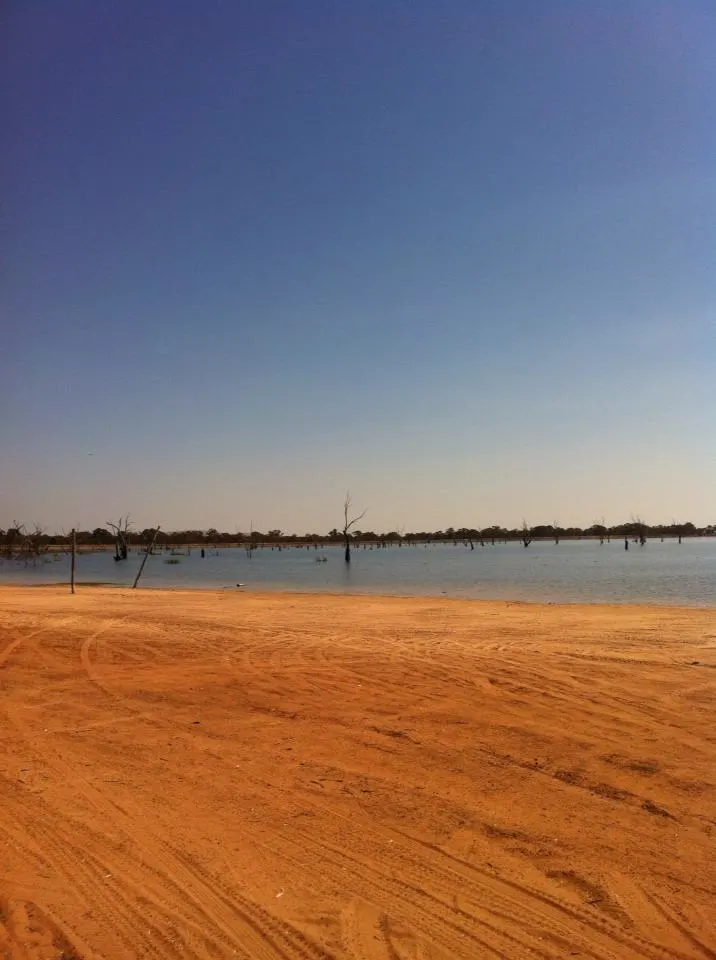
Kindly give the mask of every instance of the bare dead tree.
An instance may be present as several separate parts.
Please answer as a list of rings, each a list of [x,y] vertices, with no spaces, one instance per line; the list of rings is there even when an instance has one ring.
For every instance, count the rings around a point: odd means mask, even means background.
[[[523,520],[521,534],[521,540],[525,549],[529,546],[533,538],[531,529],[527,524],[526,520]]]
[[[12,526],[7,530],[2,548],[2,553],[6,558],[24,562],[25,566],[31,563],[36,564],[40,556],[46,551],[46,547],[43,543],[44,530],[38,523],[34,524],[32,531],[28,530],[25,524],[14,520]]]
[[[71,532],[71,572],[70,585],[71,593],[75,594],[75,577],[76,555],[76,532],[74,527]]]
[[[644,522],[643,522],[638,514],[633,519],[633,521],[639,544],[643,547],[646,543],[646,530]]]
[[[600,545],[603,545],[604,543],[605,536],[608,532],[606,528],[604,515],[602,517],[599,525],[600,529],[599,535]]]
[[[344,505],[344,521],[343,534],[345,549],[345,560],[346,564],[350,564],[351,560],[350,548],[351,538],[350,530],[357,522],[365,516],[366,510],[349,520],[349,515],[352,499],[350,491],[347,491]]]
[[[135,589],[138,584],[148,557],[152,552],[157,536],[160,530],[158,525],[154,530],[153,537],[144,554],[137,574],[133,584],[133,589]]]
[[[119,521],[115,523],[107,520],[107,524],[113,532],[115,537],[115,561],[126,560],[128,555],[129,534],[131,529],[131,518],[129,514],[124,518],[120,516]]]

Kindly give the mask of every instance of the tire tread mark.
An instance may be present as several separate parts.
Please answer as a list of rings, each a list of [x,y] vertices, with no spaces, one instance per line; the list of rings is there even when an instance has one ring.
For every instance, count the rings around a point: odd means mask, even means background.
[[[657,895],[648,892],[642,889],[642,893],[652,904],[659,914],[663,916],[665,920],[679,930],[681,934],[709,960],[716,960],[716,951],[703,942],[680,920],[673,913],[663,902]]]
[[[523,896],[526,894],[552,908],[580,921],[600,934],[605,935],[653,960],[661,960],[664,956],[676,960],[692,960],[686,955],[661,946],[636,935],[632,935],[606,918],[592,916],[584,910],[556,897],[506,877],[496,877],[480,869],[428,842],[401,832],[395,831],[415,842],[461,865],[468,870],[488,877],[499,884],[503,884],[515,890]]]
[[[331,856],[330,861],[343,872],[347,870],[365,884],[371,885],[382,893],[387,901],[407,903],[423,918],[425,931],[429,931],[440,927],[459,942],[469,940],[471,944],[465,956],[474,956],[475,945],[490,955],[503,959],[505,954],[482,938],[445,917],[445,908],[454,909],[450,905],[418,888],[412,887],[403,881],[393,878],[389,881],[380,871],[355,859],[315,838],[311,842],[313,846],[323,847]],[[281,847],[271,852],[286,859],[285,847],[290,841],[286,838],[282,838]],[[521,948],[529,950],[539,956],[546,956],[541,952],[525,943],[520,943]],[[389,884],[401,887],[402,895],[398,894]],[[360,895],[370,903],[370,885],[369,892]],[[421,897],[430,901],[430,906],[420,902]],[[342,874],[338,873],[335,880],[344,880]],[[413,893],[417,888],[419,895],[417,901]],[[374,874],[373,878],[367,878],[366,873]],[[293,861],[303,866],[299,861]]]

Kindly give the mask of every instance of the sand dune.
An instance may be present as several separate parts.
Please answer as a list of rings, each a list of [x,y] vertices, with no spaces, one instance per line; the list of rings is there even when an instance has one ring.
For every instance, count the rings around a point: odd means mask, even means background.
[[[1,588],[0,601],[0,956],[14,958],[256,958],[260,960],[446,960],[450,958],[715,958],[716,946],[716,612],[703,610],[533,605],[436,600],[83,589],[74,598],[57,589]]]

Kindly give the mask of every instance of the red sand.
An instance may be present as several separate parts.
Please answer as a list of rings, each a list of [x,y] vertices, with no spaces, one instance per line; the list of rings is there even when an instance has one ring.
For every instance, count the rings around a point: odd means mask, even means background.
[[[716,612],[660,608],[533,605],[440,600],[83,589],[74,598],[56,589],[1,588],[0,593],[0,955],[9,958],[206,958],[416,960],[459,958],[716,958]]]

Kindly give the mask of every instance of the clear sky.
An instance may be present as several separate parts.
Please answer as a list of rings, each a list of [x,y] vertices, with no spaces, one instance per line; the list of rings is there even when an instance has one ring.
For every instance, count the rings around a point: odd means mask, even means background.
[[[325,531],[339,523],[346,488],[368,513],[362,529],[430,529],[491,524],[621,522],[638,513],[648,522],[716,521],[716,149],[716,8],[710,0],[305,0],[9,0],[3,7],[1,40],[3,252],[1,289],[0,528],[15,520],[91,528],[129,510],[140,526]]]

